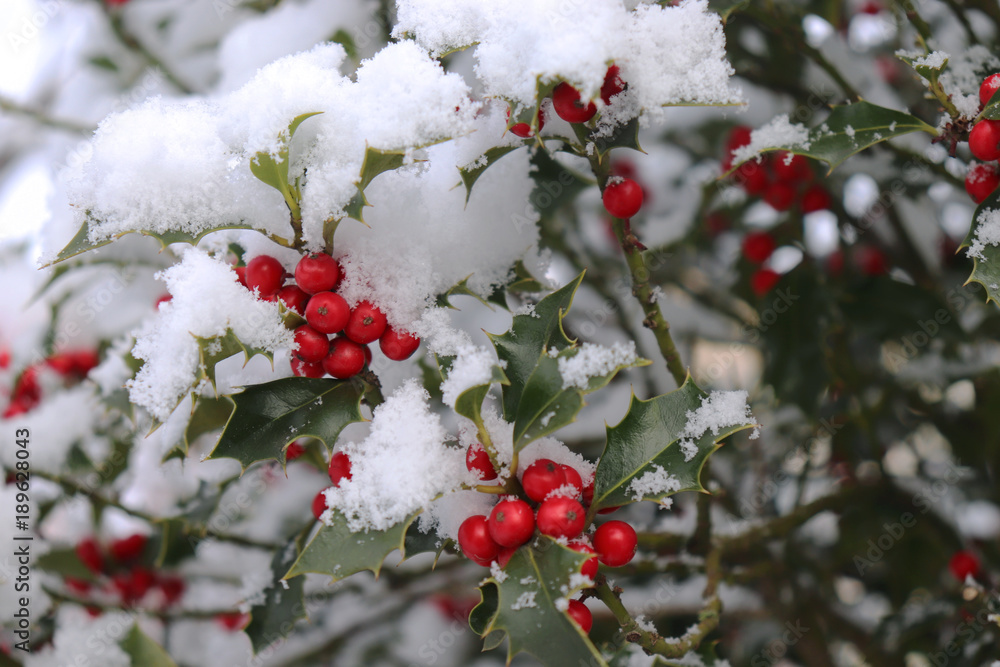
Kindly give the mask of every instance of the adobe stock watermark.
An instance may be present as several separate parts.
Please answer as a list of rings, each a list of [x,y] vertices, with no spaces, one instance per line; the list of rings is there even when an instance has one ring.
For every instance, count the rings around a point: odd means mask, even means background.
[[[810,629],[799,620],[794,622],[786,621],[782,634],[771,641],[750,659],[750,667],[768,667],[778,662],[788,653],[789,649],[795,646]]]
[[[34,4],[37,9],[29,15],[23,16],[18,26],[7,34],[8,43],[15,54],[40,34],[42,30],[63,8],[63,0],[37,0]]]

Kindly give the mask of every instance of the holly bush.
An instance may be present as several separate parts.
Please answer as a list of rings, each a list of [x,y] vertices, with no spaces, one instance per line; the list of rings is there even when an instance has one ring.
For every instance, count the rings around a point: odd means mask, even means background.
[[[998,666],[998,540],[1000,264],[1000,8],[987,0],[581,2],[177,0],[40,1],[12,6],[7,47],[27,75],[0,80],[5,227],[0,355],[4,554],[0,571],[0,667],[55,665],[714,665]]]

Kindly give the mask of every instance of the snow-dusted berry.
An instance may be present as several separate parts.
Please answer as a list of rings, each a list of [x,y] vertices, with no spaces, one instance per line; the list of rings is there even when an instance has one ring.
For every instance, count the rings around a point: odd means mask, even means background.
[[[291,369],[294,375],[298,377],[320,378],[324,376],[325,371],[321,362],[307,362],[293,355],[291,362]]]
[[[379,339],[387,329],[387,320],[385,314],[377,307],[369,301],[362,301],[351,311],[348,321],[344,327],[344,334],[351,340],[360,344],[367,344]]]
[[[595,578],[598,572],[599,566],[599,561],[596,555],[595,549],[588,543],[580,539],[569,541],[568,546],[579,553],[592,554],[593,556],[585,561],[581,569],[581,574],[591,579]]]
[[[521,483],[526,495],[535,502],[541,502],[552,492],[566,483],[565,474],[560,465],[548,459],[538,459],[527,467],[521,477]]]
[[[603,203],[607,211],[614,217],[624,219],[630,218],[637,214],[643,204],[643,192],[641,186],[635,181],[629,178],[613,177],[605,187],[602,197]]]
[[[580,626],[584,633],[589,633],[592,627],[593,621],[592,613],[585,604],[577,600],[570,600],[568,608],[566,612],[575,623]]]
[[[616,65],[611,65],[607,71],[600,92],[601,98],[605,105],[610,105],[612,98],[625,90],[626,85],[620,74],[620,68]]]
[[[384,332],[379,339],[379,346],[384,355],[388,358],[395,361],[401,361],[410,357],[418,348],[420,344],[420,339],[408,332],[403,331],[387,326]]]
[[[1000,184],[1000,174],[995,164],[975,164],[968,171],[965,180],[965,189],[974,202],[978,204],[987,198]]]
[[[480,443],[474,443],[468,447],[466,457],[466,465],[468,470],[477,474],[481,481],[489,481],[497,478],[497,473],[492,464],[488,454]]]
[[[995,73],[985,78],[981,84],[979,91],[979,96],[981,103],[983,106],[987,105],[994,94],[1000,86],[1000,73]]]
[[[305,316],[305,312],[310,296],[296,285],[288,285],[281,288],[277,293],[277,299],[284,303],[287,308],[301,316]]]
[[[247,264],[245,274],[246,285],[248,289],[258,291],[261,297],[275,296],[284,283],[285,275],[284,267],[276,258],[266,255],[257,256]]]
[[[596,105],[592,102],[584,103],[578,90],[568,83],[563,82],[555,87],[552,94],[553,106],[558,116],[569,123],[583,123],[591,119],[596,113]]]
[[[327,502],[325,493],[325,489],[316,494],[313,499],[311,507],[311,511],[317,521],[318,521],[327,508]]]

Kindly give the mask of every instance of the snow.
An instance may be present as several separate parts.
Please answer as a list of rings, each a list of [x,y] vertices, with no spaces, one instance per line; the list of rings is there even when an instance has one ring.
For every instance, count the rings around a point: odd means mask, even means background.
[[[620,367],[632,365],[637,359],[634,340],[623,343],[617,342],[611,347],[590,343],[584,343],[576,349],[576,353],[572,356],[559,358],[558,363],[559,372],[563,380],[562,389],[567,389],[571,387],[587,390],[591,378],[606,376]]]
[[[707,396],[703,397],[701,406],[695,410],[689,410],[686,414],[687,422],[684,431],[679,435],[683,439],[698,440],[709,431],[714,435],[718,435],[721,430],[736,426],[747,426],[754,425],[755,421],[748,404],[748,393],[742,389],[738,391],[713,391]]]
[[[980,104],[978,93],[983,73],[1000,71],[1000,58],[983,45],[974,45],[960,52],[954,52],[950,58],[946,69],[940,75],[939,82],[944,90],[964,119],[973,119],[978,115]]]
[[[675,7],[641,5],[631,12],[618,0],[593,0],[584,11],[557,0],[516,0],[502,3],[477,0],[398,0],[395,36],[411,35],[434,56],[475,45],[475,72],[486,94],[533,107],[538,83],[569,81],[590,98],[596,97],[610,62],[617,64],[634,100],[634,112],[640,108],[655,119],[662,117],[661,105],[694,102],[710,104],[741,104],[741,95],[728,84],[733,71],[725,58],[725,41],[719,16],[708,11],[708,0],[685,0]]]
[[[536,608],[537,606],[535,599],[538,591],[526,591],[521,593],[514,603],[510,607],[511,611],[516,611],[528,608]]]
[[[633,494],[632,498],[637,502],[648,496],[656,496],[673,492],[681,488],[680,481],[674,476],[670,474],[660,465],[654,465],[652,470],[647,471],[639,477],[633,479],[630,483],[627,490]]]
[[[416,380],[408,380],[375,410],[369,435],[359,443],[348,443],[339,447],[351,460],[352,478],[326,491],[327,504],[343,513],[352,532],[388,529],[415,512],[429,507],[437,496],[458,490],[463,484],[476,484],[475,478],[466,468],[464,450],[448,444],[449,437],[437,414],[431,411],[427,393]]]
[[[738,149],[733,152],[733,164],[738,164],[753,158],[765,150],[779,147],[791,150],[808,150],[811,146],[809,131],[803,124],[791,123],[787,114],[783,114],[776,117],[767,124],[752,131],[750,143]]]
[[[912,60],[915,67],[925,67],[933,69],[941,69],[947,62],[950,57],[949,54],[943,51],[935,51],[926,55],[917,57]],[[897,51],[897,55],[906,55],[906,52]]]
[[[1000,245],[1000,209],[984,209],[975,220],[976,226],[972,242],[966,251],[967,256],[983,262],[989,261],[984,253],[986,246],[995,246]]]
[[[138,333],[133,355],[146,362],[134,378],[127,383],[131,400],[146,409],[160,421],[165,421],[181,399],[192,389],[200,363],[198,345],[195,337],[207,338],[223,336],[229,328],[246,346],[273,351],[292,346],[292,333],[282,325],[277,304],[261,301],[238,283],[235,272],[224,262],[196,249],[188,249],[180,263],[160,273],[173,299],[161,306],[157,314],[146,323]]]

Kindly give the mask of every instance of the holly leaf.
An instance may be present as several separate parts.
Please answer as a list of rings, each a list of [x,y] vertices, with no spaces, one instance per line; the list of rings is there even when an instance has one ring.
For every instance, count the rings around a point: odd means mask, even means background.
[[[300,437],[308,436],[320,439],[330,449],[345,426],[351,423],[364,421],[360,408],[360,402],[365,392],[362,382],[291,377],[249,387],[232,397],[235,407],[218,442],[208,458],[234,458],[240,462],[244,470],[253,463],[261,460],[278,459],[286,445]]]
[[[493,306],[490,303],[468,287],[468,281],[471,276],[471,274],[444,292],[438,295],[436,299],[436,303],[439,307],[443,307],[459,310],[449,302],[451,297],[457,295],[462,295],[469,296],[474,298],[484,305],[493,310]]]
[[[160,529],[157,555],[155,557],[154,563],[156,568],[162,568],[176,565],[186,559],[195,555],[198,539],[190,533],[190,526],[186,520],[173,518],[158,522]]]
[[[979,283],[985,288],[987,295],[987,302],[992,301],[1000,305],[1000,246],[985,242],[980,242],[976,239],[987,227],[991,218],[998,216],[996,212],[1000,210],[1000,189],[993,191],[976,209],[968,235],[961,244],[960,249],[974,247],[976,251],[973,255],[973,270],[966,284],[973,282]],[[983,234],[987,239],[990,235]]]
[[[132,666],[153,667],[177,667],[176,664],[159,644],[150,638],[135,624],[129,632],[118,644],[125,653],[131,657]]]
[[[283,580],[284,574],[295,561],[300,551],[299,538],[294,538],[282,549],[277,550],[271,562],[272,579],[269,585],[263,592],[263,598],[250,609],[251,620],[244,630],[250,639],[255,654],[290,635],[297,621],[307,617],[304,596],[304,578],[296,578],[289,582]]]
[[[481,416],[481,406],[493,383],[498,383],[505,386],[511,384],[502,368],[496,364],[491,367],[491,379],[486,383],[471,387],[462,392],[457,398],[455,404],[455,412],[473,421],[482,432],[486,429]],[[441,355],[437,360],[442,379],[446,379],[451,371],[455,358]]]
[[[38,557],[34,560],[33,565],[41,570],[55,574],[62,578],[70,577],[92,582],[96,580],[95,576],[90,570],[78,557],[73,547],[64,549],[53,549]]]
[[[830,165],[830,172],[849,157],[877,143],[917,131],[923,131],[937,137],[937,131],[925,122],[909,114],[878,106],[865,101],[861,101],[850,105],[835,106],[825,121],[819,127],[809,130],[806,141],[794,144],[768,146],[760,152],[782,150],[823,161]],[[742,163],[734,162],[729,174]]]
[[[549,217],[555,211],[572,202],[580,192],[589,187],[594,186],[595,182],[562,165],[546,150],[536,150],[531,153],[530,161],[533,167],[531,174],[534,185],[529,200],[536,211],[544,217]]]
[[[741,11],[750,5],[750,0],[709,0],[709,10],[718,13],[724,24],[726,24],[732,15]]]
[[[600,135],[584,141],[584,146],[588,141],[592,141],[602,163],[604,158],[613,148],[627,148],[644,153],[639,143],[639,120],[637,116],[625,123],[619,124],[612,128],[610,133]],[[586,127],[578,125],[582,130]]]
[[[596,667],[608,667],[606,662],[579,626],[558,608],[559,601],[567,602],[582,589],[584,580],[580,577],[571,583],[588,557],[542,536],[534,544],[517,549],[504,571],[503,581],[491,576],[481,588],[482,602],[470,614],[470,627],[486,639],[491,647],[499,645],[501,638],[496,633],[505,633],[509,641],[507,663],[520,652],[530,653],[546,665],[557,667],[568,665],[588,665]]]
[[[292,200],[297,200],[297,196],[288,182],[289,170],[289,145],[297,129],[305,120],[323,112],[312,112],[297,116],[292,120],[287,129],[279,134],[280,147],[276,156],[266,152],[258,152],[250,162],[250,170],[259,180],[279,191],[287,201]]]
[[[273,362],[273,355],[266,350],[247,346],[228,328],[224,336],[205,338],[194,336],[199,348],[200,366],[205,378],[209,380],[213,388],[216,388],[216,379],[215,368],[218,363],[241,352],[244,354],[244,367],[255,356],[259,354],[263,355]]]
[[[584,278],[582,273],[571,282],[542,299],[534,308],[531,314],[514,315],[510,331],[500,335],[487,334],[495,348],[499,359],[505,363],[504,371],[511,384],[503,386],[503,406],[504,418],[508,421],[514,421],[518,411],[524,389],[544,353],[550,348],[562,348],[571,346],[573,342],[565,334],[562,327],[562,318],[571,306],[575,293]]]
[[[689,377],[682,387],[670,393],[645,401],[638,399],[633,393],[627,414],[617,426],[607,428],[607,443],[595,473],[594,496],[590,511],[627,504],[641,500],[659,501],[677,492],[690,490],[705,491],[700,479],[701,471],[709,456],[721,446],[717,442],[731,434],[755,426],[751,424],[740,424],[720,428],[717,433],[708,430],[698,438],[690,439],[696,450],[686,453],[680,442],[689,420],[688,413],[699,409],[708,394],[697,387]],[[675,481],[669,490],[641,493],[630,488],[631,483],[649,473],[654,474],[661,469]]]
[[[370,530],[366,532],[352,533],[348,527],[346,517],[334,508],[332,512],[332,526],[323,524],[319,530],[284,576],[285,580],[307,573],[327,574],[336,581],[365,570],[371,571],[377,578],[385,558],[393,551],[398,549],[405,554],[405,542],[409,527],[417,517],[416,513],[384,531]]]
[[[933,66],[917,62],[925,59],[925,56],[915,58],[897,53],[897,58],[911,66],[917,74],[923,78],[932,86],[937,86],[940,75],[947,66],[948,62],[948,58],[944,58],[940,65]]]
[[[194,398],[194,408],[183,436],[182,442],[175,448],[174,452],[180,450],[180,457],[186,457],[191,444],[203,435],[223,428],[231,417],[234,409],[234,402],[230,397],[224,396],[216,398],[198,396]]]
[[[366,146],[366,151],[359,179],[356,184],[358,191],[354,196],[345,209],[345,214],[349,217],[365,224],[363,217],[363,208],[371,205],[365,197],[365,190],[375,177],[385,172],[397,169],[403,165],[405,160],[405,153],[401,151],[384,151]]]
[[[521,147],[520,145],[509,145],[507,146],[497,146],[489,149],[475,160],[459,168],[460,175],[467,192],[466,199],[467,204],[471,196],[472,188],[475,183],[488,167],[505,155]]]

